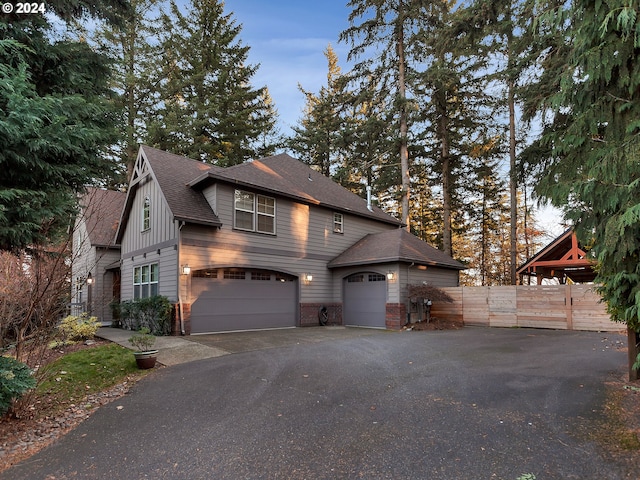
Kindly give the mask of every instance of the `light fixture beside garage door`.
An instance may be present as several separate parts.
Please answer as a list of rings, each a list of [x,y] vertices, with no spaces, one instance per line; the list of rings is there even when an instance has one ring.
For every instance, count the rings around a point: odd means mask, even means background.
[[[184,275],[188,275],[191,273],[191,269],[189,265],[188,264],[184,264],[182,268],[182,274]]]
[[[308,285],[312,282],[313,278],[313,275],[310,273],[306,273],[304,274],[303,275],[303,280],[306,285]]]

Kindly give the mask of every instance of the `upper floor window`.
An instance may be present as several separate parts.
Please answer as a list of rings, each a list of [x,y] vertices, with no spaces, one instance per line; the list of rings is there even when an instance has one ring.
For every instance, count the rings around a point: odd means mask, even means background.
[[[142,212],[142,231],[149,230],[150,228],[150,199],[147,195],[147,197],[145,197]]]
[[[343,214],[337,212],[333,214],[333,229],[334,233],[344,233],[344,223]]]
[[[134,299],[145,298],[158,295],[158,290],[159,270],[158,263],[151,264],[134,267],[133,274]]]
[[[235,190],[234,213],[234,228],[262,233],[275,234],[275,218],[276,214],[274,198],[248,192],[239,190]]]

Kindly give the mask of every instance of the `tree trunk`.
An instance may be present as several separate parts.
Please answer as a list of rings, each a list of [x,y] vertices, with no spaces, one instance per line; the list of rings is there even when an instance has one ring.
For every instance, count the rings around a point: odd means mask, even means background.
[[[404,22],[400,21],[398,26],[397,39],[398,67],[398,90],[400,97],[401,104],[400,111],[400,156],[402,183],[401,198],[402,221],[405,225],[406,230],[411,232],[410,225],[409,207],[410,191],[410,180],[407,133],[408,133],[408,124],[406,106],[406,91],[405,68],[404,43]]]
[[[509,124],[509,146],[510,168],[510,250],[510,275],[511,285],[517,285],[517,188],[516,151],[515,111],[514,81],[510,79],[508,82]]]

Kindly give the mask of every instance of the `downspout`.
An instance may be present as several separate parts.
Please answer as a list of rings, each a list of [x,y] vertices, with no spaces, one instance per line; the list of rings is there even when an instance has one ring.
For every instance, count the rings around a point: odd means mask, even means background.
[[[186,222],[181,221],[179,224],[178,238],[177,251],[177,277],[178,299],[179,316],[180,326],[180,332],[182,336],[186,335],[184,326],[183,309],[183,303],[181,295],[181,261],[180,257],[181,253],[181,231]]]
[[[406,296],[407,309],[405,326],[410,324],[411,322],[411,300],[408,294]],[[409,271],[414,265],[415,267],[415,262],[411,262],[411,263],[407,268],[407,284],[408,286]]]

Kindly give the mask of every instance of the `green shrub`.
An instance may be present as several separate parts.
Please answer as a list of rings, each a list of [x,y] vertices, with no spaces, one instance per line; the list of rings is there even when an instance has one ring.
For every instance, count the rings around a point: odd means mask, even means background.
[[[25,364],[10,357],[0,356],[0,415],[4,415],[8,411],[11,406],[13,401],[19,398],[27,391],[36,387],[36,380],[32,375],[30,368]]]
[[[123,327],[132,330],[139,330],[145,327],[149,329],[152,334],[160,336],[170,334],[171,324],[170,319],[171,315],[171,304],[166,296],[154,296],[152,297],[121,302],[120,307],[120,320]]]
[[[86,312],[78,316],[69,315],[65,318],[58,327],[58,329],[65,341],[79,341],[93,338],[96,332],[101,325],[96,316],[89,317]]]
[[[156,338],[152,333],[151,335],[149,328],[143,326],[139,331],[134,333],[128,340],[136,350],[138,352],[145,352],[153,350]]]

